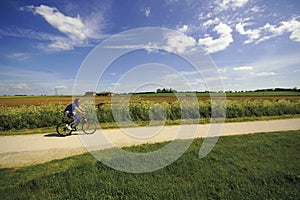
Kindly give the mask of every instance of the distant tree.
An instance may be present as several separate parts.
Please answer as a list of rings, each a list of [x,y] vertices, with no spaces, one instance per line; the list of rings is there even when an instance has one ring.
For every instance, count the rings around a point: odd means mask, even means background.
[[[113,93],[109,92],[100,92],[95,94],[97,95],[95,96],[113,96]]]
[[[158,89],[157,88],[156,93],[177,93],[177,91],[171,88],[170,89],[164,88],[162,89]]]

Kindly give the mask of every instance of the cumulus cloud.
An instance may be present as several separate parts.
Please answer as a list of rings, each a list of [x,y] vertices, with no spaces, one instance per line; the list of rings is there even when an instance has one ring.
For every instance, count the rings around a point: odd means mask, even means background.
[[[162,47],[167,51],[179,53],[186,53],[187,50],[192,47],[196,45],[197,45],[197,43],[195,39],[191,37],[185,35],[177,34],[168,34],[165,36],[166,42],[166,46]]]
[[[225,49],[233,42],[233,38],[231,33],[232,31],[232,29],[227,25],[223,23],[219,23],[213,30],[219,34],[220,35],[219,38],[215,39],[214,39],[210,36],[204,38],[200,38],[198,41],[198,42],[201,46],[202,44],[204,48],[208,53],[214,53]]]
[[[254,41],[260,37],[260,31],[261,33],[260,29],[256,29],[250,30],[252,29],[245,30],[244,27],[248,25],[252,25],[248,23],[240,23],[242,22],[238,23],[235,27],[236,31],[241,34],[244,35],[246,35],[248,38],[248,40],[244,41],[244,44],[246,44],[250,43]]]
[[[40,38],[42,39],[49,40],[52,42],[46,46],[43,44],[39,45],[40,47],[45,49],[49,48],[53,50],[70,50],[77,46],[83,46],[86,41],[90,38],[96,39],[99,38],[99,34],[97,34],[98,28],[97,24],[102,22],[100,14],[95,15],[95,13],[91,13],[91,17],[87,17],[86,22],[78,15],[75,17],[68,16],[59,11],[57,8],[44,5],[36,6],[31,5],[29,6],[21,7],[20,10],[24,10],[32,12],[35,15],[39,15],[43,17],[47,23],[66,36],[53,36],[46,38]],[[45,33],[44,35],[50,35]]]

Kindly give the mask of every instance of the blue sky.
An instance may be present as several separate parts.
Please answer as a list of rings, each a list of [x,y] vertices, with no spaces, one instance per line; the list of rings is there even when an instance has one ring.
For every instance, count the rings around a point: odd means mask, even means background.
[[[14,0],[10,1],[0,0],[0,95],[13,95],[17,94],[38,95],[53,95],[56,87],[59,94],[72,94],[73,85],[81,65],[89,54],[98,44],[116,34],[136,28],[149,27],[155,27],[166,28],[183,32],[187,37],[185,42],[202,47],[215,64],[222,78],[224,90],[251,90],[263,88],[289,87],[287,88],[300,87],[300,2],[296,0],[280,0],[274,1],[252,0],[180,0],[134,1],[119,0],[105,1],[40,1]],[[174,76],[178,71],[183,75],[187,82],[192,83],[192,89],[200,91],[206,89],[201,77],[192,74],[187,63],[175,56],[169,55],[163,52],[149,52],[140,50],[124,56],[115,62],[108,68],[96,87],[91,87],[90,90],[123,92],[138,91],[149,91],[161,86],[171,87],[178,90],[185,90],[179,80],[180,76]],[[137,70],[136,78],[129,76],[132,81],[127,83],[123,76],[131,69],[138,65],[145,65],[147,70],[152,67],[145,64],[153,62],[160,63],[169,67],[163,66],[164,72],[159,73],[160,80],[153,79],[153,84],[143,83],[146,75]],[[155,76],[159,71],[155,71],[147,76]],[[127,84],[127,88],[119,86]],[[153,69],[160,68],[153,65]]]

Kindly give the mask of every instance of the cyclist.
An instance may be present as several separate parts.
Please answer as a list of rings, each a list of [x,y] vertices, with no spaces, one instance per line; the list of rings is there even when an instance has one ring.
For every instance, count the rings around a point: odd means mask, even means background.
[[[72,125],[76,124],[74,125],[76,131],[76,127],[80,122],[80,116],[75,113],[78,112],[83,115],[85,114],[84,108],[83,110],[80,106],[80,104],[81,102],[79,98],[76,98],[73,103],[69,104],[65,109],[64,111],[66,116],[73,119],[73,123],[72,121],[71,123],[66,125],[69,130],[72,130]]]

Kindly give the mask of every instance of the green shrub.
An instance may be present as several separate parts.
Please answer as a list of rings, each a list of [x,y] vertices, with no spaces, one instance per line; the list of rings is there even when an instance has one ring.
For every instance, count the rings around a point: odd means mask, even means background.
[[[40,106],[29,106],[13,107],[9,107],[1,105],[0,107],[1,111],[0,116],[1,123],[0,128],[1,131],[15,130],[26,129],[31,129],[35,128],[48,127],[56,125],[61,120],[63,116],[63,111],[66,105],[60,104],[55,104],[51,103],[49,104],[44,104]]]
[[[178,101],[171,103],[163,102],[157,103],[141,100],[128,103],[124,102],[111,104],[104,104],[96,109],[92,106],[93,104],[82,105],[85,109],[89,110],[90,115],[92,116],[96,113],[99,123],[116,122],[147,121],[154,120],[162,121],[167,120],[195,119],[202,118],[218,118],[222,117],[233,118],[272,116],[291,115],[300,114],[300,100],[288,100],[282,99],[273,101],[256,99],[258,100],[227,100],[226,105],[222,102],[201,101],[197,103],[186,101]],[[32,106],[10,107],[0,105],[1,112],[0,117],[1,124],[0,127],[0,131],[4,131],[48,127],[55,126],[63,118],[63,111],[66,105],[59,103],[52,103],[39,106]],[[227,116],[223,116],[225,112]]]
[[[298,100],[294,101],[281,99],[282,100],[276,100],[272,101],[266,100],[255,100],[251,101],[249,100],[233,101],[227,100],[227,103],[226,118],[250,117],[275,116],[288,115],[300,114],[300,101]]]

